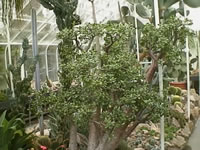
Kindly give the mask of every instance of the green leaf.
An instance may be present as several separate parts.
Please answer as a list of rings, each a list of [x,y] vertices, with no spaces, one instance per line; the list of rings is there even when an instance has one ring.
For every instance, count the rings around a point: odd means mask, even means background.
[[[6,113],[6,111],[4,111],[0,118],[0,125],[1,127],[5,119]]]
[[[179,3],[179,9],[178,7],[177,12],[181,14],[183,17],[184,15],[184,4],[181,0]],[[190,11],[188,9],[186,12],[187,17],[189,15]]]
[[[20,134],[18,135],[23,136],[23,134],[22,130],[18,130],[13,133],[15,134]]]
[[[176,65],[175,68],[177,70],[181,69],[182,66],[180,65]]]
[[[144,3],[146,6],[151,6],[152,7],[154,5],[153,0],[145,0]]]
[[[179,72],[175,70],[175,71],[172,72],[172,76],[174,77],[178,77],[179,73]]]
[[[192,64],[196,62],[197,62],[198,59],[196,58],[194,58],[190,60],[190,64]]]
[[[121,11],[123,15],[123,16],[127,16],[129,13],[129,8],[127,6],[123,6],[121,7]]]
[[[125,16],[124,19],[126,23],[134,24],[133,25],[135,28],[135,17],[131,16]],[[137,18],[138,27],[141,28],[145,25],[138,19]]]
[[[151,17],[151,13],[150,10],[141,4],[137,4],[136,7],[136,11],[140,17],[147,19],[149,19]]]
[[[168,8],[164,13],[164,18],[166,19],[170,17],[171,16],[175,16],[176,14],[176,9],[174,8]]]
[[[163,6],[166,10],[168,8],[179,1],[181,0],[163,0],[165,1],[163,5]]]
[[[190,7],[195,8],[200,7],[200,0],[184,0],[184,3],[188,5]]]
[[[141,0],[126,0],[130,3],[133,4],[133,5],[137,3],[141,3],[143,1]]]

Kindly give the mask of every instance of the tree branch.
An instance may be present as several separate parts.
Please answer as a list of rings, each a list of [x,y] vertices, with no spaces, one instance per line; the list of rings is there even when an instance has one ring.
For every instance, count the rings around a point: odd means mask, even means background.
[[[111,141],[110,139],[106,144],[105,149],[108,150],[115,150],[118,146],[120,141],[123,137],[123,135],[128,125],[128,123],[126,123],[120,127],[115,129],[114,132],[114,134],[112,138],[111,137]]]
[[[108,55],[109,50],[115,42],[116,40],[114,42],[112,35],[108,33],[107,34],[110,38],[110,43],[106,46],[105,47],[105,51]]]
[[[91,46],[94,39],[94,37],[92,37],[92,38],[89,42],[86,48],[85,49],[87,52],[89,50]]]
[[[74,38],[76,45],[76,46],[79,50],[83,51],[83,49],[80,44],[78,40],[77,35],[75,39]]]
[[[133,131],[138,125],[140,123],[142,123],[140,121],[136,120],[132,125],[127,128],[126,132],[124,132],[123,138],[126,139]]]
[[[154,55],[152,50],[149,50],[149,55],[153,60],[157,61],[157,59],[155,55]]]
[[[97,146],[99,142],[98,139],[99,131],[98,131],[96,126],[95,123],[96,122],[98,122],[100,118],[100,108],[97,108],[95,113],[93,115],[90,121],[89,126],[89,131],[88,146],[88,150],[95,150],[95,149]]]

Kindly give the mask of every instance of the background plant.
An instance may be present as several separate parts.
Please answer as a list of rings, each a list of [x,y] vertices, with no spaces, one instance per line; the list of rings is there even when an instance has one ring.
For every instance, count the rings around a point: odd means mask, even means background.
[[[152,61],[152,63],[148,70],[147,69],[146,80],[149,82],[151,82],[153,78],[159,62],[166,63],[173,60],[178,60],[181,53],[184,48],[185,43],[185,39],[187,35],[191,34],[189,29],[185,26],[190,24],[190,22],[188,21],[184,21],[184,22],[179,19],[172,17],[171,17],[161,24],[159,28],[156,28],[154,25],[150,24],[145,25],[142,31],[143,35],[140,42],[141,42],[142,49],[148,54]]]
[[[13,75],[13,77],[14,95],[15,95],[13,99],[15,103],[15,107],[12,106],[13,113],[14,112],[21,113],[25,113],[27,107],[28,101],[29,100],[32,93],[33,93],[33,89],[31,87],[31,82],[33,79],[33,73],[35,61],[32,60],[33,64],[28,69],[31,73],[23,79],[21,79],[21,68],[28,59],[27,56],[27,52],[29,49],[29,44],[28,39],[24,39],[22,44],[23,52],[21,57],[17,60],[16,65],[9,65],[8,68],[8,73],[10,70]],[[11,92],[10,82],[9,78],[6,78],[9,89]]]
[[[33,138],[32,133],[26,134],[25,131],[25,125],[23,121],[19,118],[16,116],[12,118],[9,120],[6,119],[6,111],[4,111],[0,117],[0,136],[1,134],[0,141],[0,149],[5,150],[9,150],[24,149],[31,148],[32,146],[32,140]]]

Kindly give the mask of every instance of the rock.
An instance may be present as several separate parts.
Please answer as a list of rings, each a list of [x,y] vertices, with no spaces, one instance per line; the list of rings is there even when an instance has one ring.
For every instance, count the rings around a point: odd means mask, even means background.
[[[150,131],[144,130],[143,129],[143,133],[146,134]]]
[[[140,144],[137,146],[139,150],[140,147],[142,150],[142,144]]]
[[[184,115],[187,120],[188,118],[188,107],[187,106],[189,105],[185,104],[184,108],[185,114]],[[191,101],[190,107],[191,113],[192,111],[195,107],[195,106]]]
[[[193,95],[197,95],[196,91],[194,90],[196,89],[190,89],[190,94]]]
[[[142,128],[150,129],[150,126],[147,124],[142,123],[140,124],[136,127],[135,132],[137,132]]]
[[[196,101],[193,95],[190,95],[190,100],[194,102]]]
[[[174,146],[169,142],[166,141],[165,144],[170,147]]]
[[[153,123],[151,123],[150,130],[152,130],[156,132],[156,133],[160,133],[160,129],[159,126]]]
[[[182,90],[182,94],[183,96],[187,95],[187,90]]]
[[[191,114],[192,116],[196,121],[199,117],[199,108],[197,107],[193,107],[195,108],[191,109]]]
[[[169,147],[168,150],[180,150],[180,148],[174,147]]]
[[[156,140],[159,140],[161,138],[157,136],[152,137]]]
[[[44,129],[44,136],[49,136],[50,134],[49,135],[50,131],[49,129]],[[36,132],[36,136],[40,136],[40,132]]]
[[[175,110],[179,112],[180,113],[184,113],[183,109],[179,106],[177,105],[176,104]]]
[[[172,121],[172,123],[175,127],[180,128],[180,125],[178,121],[176,120],[178,119],[173,118]]]
[[[190,102],[190,109],[193,109],[195,106],[196,105],[192,102]]]
[[[186,144],[186,143],[185,139],[183,137],[179,136],[176,137],[172,139],[174,140],[171,141],[173,145],[174,144],[176,146],[180,147],[178,148],[184,147],[182,146]]]
[[[194,123],[191,121],[189,121],[188,125],[190,129],[191,132],[194,128]]]
[[[190,109],[193,109],[195,106],[193,102],[191,102],[190,105]],[[184,107],[184,110],[187,111],[188,104],[186,103]]]
[[[134,150],[146,150],[143,148],[134,148]]]
[[[198,105],[200,108],[200,97],[198,100]]]
[[[181,131],[182,133],[182,129],[180,128],[181,129],[177,130],[175,135],[179,135],[182,136]]]
[[[189,123],[187,123],[181,133],[184,137],[189,137],[191,133],[190,126],[189,128]]]

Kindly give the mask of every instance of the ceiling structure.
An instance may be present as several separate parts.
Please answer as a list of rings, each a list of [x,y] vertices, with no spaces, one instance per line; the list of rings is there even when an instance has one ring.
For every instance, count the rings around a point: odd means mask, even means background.
[[[28,38],[28,39],[31,45],[32,42],[32,38],[31,17],[31,10],[33,7],[36,11],[37,17],[37,29],[38,45],[54,45],[56,46],[59,42],[60,41],[56,39],[56,35],[58,32],[57,26],[56,24],[56,20],[55,16],[53,12],[48,10],[41,5],[40,4],[37,0],[26,0],[22,12],[23,16],[20,19],[15,16],[17,15],[13,15],[13,19],[10,22],[10,26],[7,30],[7,26],[0,22],[0,45],[4,45],[6,46],[9,42],[11,46],[12,45],[21,45],[22,41],[24,38]],[[1,13],[0,16],[2,16]]]

